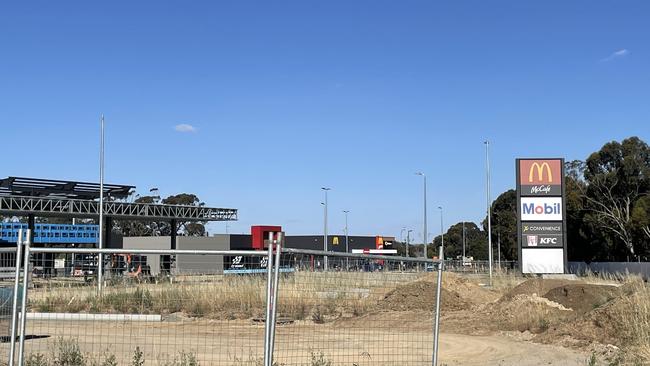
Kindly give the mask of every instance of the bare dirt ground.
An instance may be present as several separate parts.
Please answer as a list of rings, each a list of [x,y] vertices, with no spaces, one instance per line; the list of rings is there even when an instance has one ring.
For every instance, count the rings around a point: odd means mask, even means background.
[[[640,308],[635,304],[646,304],[647,288],[644,283],[610,284],[575,281],[511,278],[513,283],[487,288],[473,279],[448,273],[443,280],[440,356],[441,365],[587,365],[590,357],[597,356],[599,365],[621,365],[619,355],[632,356],[635,365],[646,364],[628,346],[643,347],[644,341],[621,325],[633,323],[620,314],[636,314]],[[433,345],[433,309],[435,305],[435,273],[396,281],[381,277],[346,287],[352,280],[347,278],[318,287],[318,274],[308,274],[309,281],[296,277],[290,278],[296,288],[280,294],[280,298],[291,299],[280,316],[292,318],[291,324],[277,326],[275,357],[279,365],[321,366],[338,365],[352,366],[389,365],[430,365]],[[249,297],[256,300],[260,287],[223,301],[226,292],[203,298],[205,312],[190,316],[185,297],[175,313],[163,312],[163,322],[49,321],[28,321],[28,334],[35,337],[27,341],[26,354],[51,354],[57,340],[73,339],[82,353],[94,358],[115,355],[119,365],[130,365],[136,346],[142,350],[147,365],[166,364],[185,353],[196,357],[201,365],[258,366],[263,352],[264,324],[254,321],[260,310],[235,312],[226,318],[223,311],[210,311],[211,300],[238,310],[244,305],[259,306],[262,302],[245,302]],[[164,311],[167,299],[153,291],[147,298],[132,292],[123,297],[131,302],[147,301]],[[78,297],[58,296],[56,306],[33,307],[41,311],[45,308],[64,310]],[[6,355],[8,344],[2,343],[0,351]],[[644,321],[638,328],[642,330],[648,327]],[[362,287],[370,282],[379,286]],[[46,299],[42,294],[32,299]],[[89,307],[79,307],[83,313]],[[304,283],[313,285],[302,289]],[[640,301],[629,302],[638,296]]]
[[[136,344],[140,347],[148,364],[162,364],[172,359],[182,351],[194,354],[202,365],[216,364],[223,365],[257,365],[262,354],[263,326],[243,321],[194,321],[187,323],[164,322],[160,323],[125,324],[76,322],[31,322],[29,334],[50,337],[27,340],[26,353],[48,353],[54,339],[76,337],[82,352],[99,355],[111,353],[117,355],[119,364],[129,364]],[[376,329],[371,333],[334,324],[297,324],[278,327],[276,339],[276,362],[288,365],[311,365],[311,357],[319,353],[311,351],[326,344],[325,359],[339,365],[379,365],[430,364],[431,350],[427,348],[417,348],[432,342],[431,333],[421,329],[400,333],[387,328],[382,332]],[[443,365],[489,365],[518,366],[557,365],[585,365],[589,355],[585,352],[549,345],[541,345],[500,335],[476,336],[442,333],[440,347],[440,360]],[[3,351],[6,355],[7,344],[3,344]]]

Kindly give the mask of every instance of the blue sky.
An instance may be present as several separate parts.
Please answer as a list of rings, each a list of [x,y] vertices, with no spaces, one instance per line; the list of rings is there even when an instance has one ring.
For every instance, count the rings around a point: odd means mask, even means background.
[[[193,191],[210,206],[240,208],[240,222],[228,224],[230,232],[247,232],[252,224],[280,224],[291,234],[322,233],[322,186],[330,186],[330,232],[341,232],[344,225],[343,209],[350,210],[350,234],[399,235],[403,226],[422,236],[421,179],[412,173],[425,171],[429,185],[429,232],[439,233],[438,205],[445,206],[445,223],[481,220],[485,213],[484,139],[492,141],[493,197],[514,186],[514,158],[522,156],[562,156],[568,159],[584,158],[608,141],[636,135],[650,142],[650,39],[650,4],[646,1],[453,1],[298,1],[167,2],[163,1],[59,2],[6,2],[0,5],[0,116],[3,156],[0,175],[30,176],[78,180],[98,180],[98,118],[104,112],[107,126],[106,182],[138,185],[142,193],[157,185],[163,195]],[[210,232],[225,232],[224,223],[210,225]],[[194,131],[179,132],[174,127],[185,123]]]

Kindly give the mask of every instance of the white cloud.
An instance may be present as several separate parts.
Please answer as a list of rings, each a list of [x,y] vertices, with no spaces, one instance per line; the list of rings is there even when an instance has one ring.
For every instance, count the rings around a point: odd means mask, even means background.
[[[614,60],[614,59],[627,56],[629,54],[629,50],[625,49],[621,49],[614,52],[607,57],[600,60],[602,62],[606,62]]]
[[[192,133],[197,132],[197,128],[189,124],[179,124],[174,127],[174,128],[177,132],[186,133]]]

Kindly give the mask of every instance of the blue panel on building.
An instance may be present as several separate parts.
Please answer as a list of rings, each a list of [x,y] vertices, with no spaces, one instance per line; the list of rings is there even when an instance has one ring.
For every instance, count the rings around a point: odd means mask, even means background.
[[[35,231],[33,237],[33,243],[62,244],[95,244],[98,240],[98,225],[88,224],[78,224],[74,225],[68,224],[35,224]],[[27,223],[16,223],[4,222],[0,224],[0,243],[16,243],[19,229],[27,230],[28,226]]]

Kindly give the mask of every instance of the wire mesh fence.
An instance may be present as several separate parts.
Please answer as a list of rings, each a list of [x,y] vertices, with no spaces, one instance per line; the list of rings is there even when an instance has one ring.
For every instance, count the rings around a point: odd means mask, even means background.
[[[130,253],[104,254],[105,267],[104,284],[101,294],[97,291],[96,276],[97,253],[91,251],[54,253],[55,257],[74,256],[76,264],[58,276],[33,277],[28,294],[25,352],[26,365],[61,365],[60,359],[66,359],[76,365],[131,365],[135,364],[188,365],[220,365],[259,364],[263,358],[266,276],[260,270],[266,259],[265,252],[229,254],[152,254],[135,250]],[[185,272],[174,269],[174,263],[180,259],[191,267],[206,266],[209,262],[216,268],[222,268],[225,261],[232,262],[234,256],[237,264],[249,269],[248,273],[217,270],[201,274],[192,269]],[[148,257],[159,256],[162,270],[153,275],[151,269],[144,268]],[[172,273],[166,273],[163,269],[172,267]],[[164,263],[171,260],[171,266]]]
[[[280,278],[277,310],[279,323],[276,328],[274,361],[279,365],[430,365],[433,351],[433,318],[435,303],[435,274],[427,271],[427,262],[414,259],[373,259],[345,256],[328,256],[327,260],[329,269],[325,272],[319,264],[326,261],[324,255],[312,254],[308,251],[289,250],[282,257],[281,265],[296,268],[295,272]]]
[[[265,364],[266,321],[270,304],[277,304],[274,334],[274,365],[301,365],[316,366],[339,365],[430,365],[433,351],[433,319],[435,307],[435,274],[430,260],[338,254],[323,256],[323,252],[286,250],[270,259],[267,251],[181,251],[31,248],[28,272],[36,275],[27,278],[24,343],[24,362],[31,366],[62,365],[197,365],[260,366]],[[277,263],[279,276],[276,299],[268,299],[269,267]],[[104,262],[103,286],[100,293],[97,284],[99,252]],[[11,349],[9,341],[0,345],[2,360],[7,360]],[[48,258],[47,271],[41,267],[43,257]],[[13,277],[7,284],[7,288],[13,286]],[[7,326],[7,339],[12,339]]]
[[[16,247],[12,248],[0,248],[0,345],[0,350],[4,350],[4,344],[10,342],[11,317],[12,313],[15,276],[16,252]],[[6,356],[0,360],[7,360]],[[4,356],[8,354],[1,354]]]

